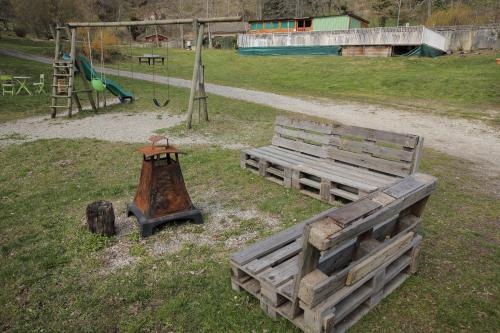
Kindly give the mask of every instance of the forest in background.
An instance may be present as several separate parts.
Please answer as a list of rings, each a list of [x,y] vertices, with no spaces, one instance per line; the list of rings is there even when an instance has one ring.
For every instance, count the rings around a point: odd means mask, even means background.
[[[0,0],[0,19],[3,23],[3,29],[12,29],[20,38],[30,33],[39,38],[51,38],[54,32],[53,26],[71,21],[101,21],[134,20],[195,17],[209,17],[239,15],[243,16],[245,20],[267,18],[335,15],[351,13],[364,17],[370,21],[370,26],[391,26],[408,24],[413,25],[424,24],[430,26],[485,24],[499,23],[500,19],[500,1],[496,0],[366,0],[359,1],[349,0],[221,0],[74,0]],[[172,27],[165,31],[175,38],[179,32],[179,28]],[[141,32],[131,31],[134,38]],[[191,29],[187,26],[185,33]]]

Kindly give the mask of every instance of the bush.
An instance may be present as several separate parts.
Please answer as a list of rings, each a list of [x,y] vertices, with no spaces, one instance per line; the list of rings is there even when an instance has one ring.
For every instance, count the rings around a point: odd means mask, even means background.
[[[22,38],[26,36],[27,34],[27,30],[26,28],[22,26],[17,25],[15,26],[14,26],[13,30],[17,37],[21,37]]]
[[[459,4],[449,8],[435,11],[427,21],[426,24],[429,26],[445,26],[466,25],[470,25],[478,23],[474,14],[472,10],[468,5]]]

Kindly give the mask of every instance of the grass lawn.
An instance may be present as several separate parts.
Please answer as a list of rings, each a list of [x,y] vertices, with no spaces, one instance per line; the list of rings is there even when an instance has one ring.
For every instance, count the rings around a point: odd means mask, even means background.
[[[203,50],[203,60],[206,67],[206,78],[208,82],[232,86],[273,92],[291,96],[323,98],[389,105],[397,108],[429,112],[451,116],[479,120],[496,125],[500,124],[500,72],[494,60],[499,54],[490,53],[465,56],[454,55],[435,58],[397,58],[333,57],[319,56],[297,57],[269,57],[239,56],[234,50]],[[194,52],[175,49],[170,49],[169,75],[191,80]],[[24,40],[4,39],[0,41],[0,47],[16,48],[28,52],[45,54],[46,44]],[[137,65],[134,59],[121,63],[122,68],[151,73],[151,68],[146,65]],[[133,48],[133,56],[151,52],[151,48]],[[166,75],[166,67],[160,68],[156,72]],[[166,50],[154,50],[155,53],[166,54]],[[130,50],[123,48],[123,54],[129,54]],[[116,63],[109,66],[116,67]]]
[[[182,147],[188,154],[180,156],[185,178],[192,200],[204,210],[205,225],[178,224],[169,226],[145,240],[140,239],[131,219],[124,218],[125,205],[132,200],[137,184],[141,159],[136,151],[137,145],[89,140],[71,140],[53,139],[0,147],[0,282],[3,287],[0,293],[0,330],[5,331],[75,331],[278,332],[296,332],[294,326],[284,320],[273,321],[262,312],[257,301],[247,294],[236,294],[230,288],[228,260],[231,253],[250,243],[297,223],[329,206],[240,169],[238,150],[225,149],[219,145],[197,145]],[[439,178],[439,187],[430,200],[424,216],[423,229],[423,257],[419,272],[353,327],[352,331],[406,332],[455,331],[496,332],[500,324],[500,246],[498,194],[491,193],[491,185],[499,179],[487,179],[471,169],[468,162],[425,148],[421,170]],[[195,131],[189,132],[180,126],[164,132],[177,135],[197,135],[233,144],[260,145],[269,143],[277,110],[215,96],[209,96],[211,123],[195,124]],[[167,109],[151,108],[152,84],[117,79],[141,98],[135,104],[113,107],[109,112],[156,112],[161,116],[183,112],[188,91],[184,89],[172,89],[172,101]],[[112,200],[116,209],[121,234],[109,239],[89,234],[84,223],[85,204],[98,199]],[[15,118],[27,116],[18,98],[1,99],[1,110]],[[12,60],[15,71],[46,70],[48,66]],[[32,98],[31,109],[42,110],[45,106],[43,98]],[[95,115],[82,113],[75,118]]]
[[[35,95],[31,96],[23,91],[21,95],[12,96],[8,95],[4,96],[0,96],[0,122],[3,122],[29,116],[44,114],[50,114],[50,98],[51,90],[50,88],[52,76],[52,71],[49,65],[28,61],[21,60],[14,58],[0,55],[0,72],[9,74],[15,76],[31,76],[31,80],[37,82],[40,74],[45,74],[46,80],[45,90],[48,94],[44,95]],[[29,89],[33,92],[35,91],[29,85]]]

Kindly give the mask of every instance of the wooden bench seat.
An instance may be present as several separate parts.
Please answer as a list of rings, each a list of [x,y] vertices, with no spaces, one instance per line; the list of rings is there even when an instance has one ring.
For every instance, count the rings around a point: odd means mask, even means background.
[[[288,187],[293,187],[310,196],[329,202],[341,198],[354,201],[380,188],[385,187],[404,177],[417,171],[423,138],[413,135],[388,132],[350,126],[325,124],[315,122],[278,117],[276,121],[275,134],[270,146],[244,150],[241,153],[241,166],[251,170],[270,180]]]
[[[233,289],[237,291],[246,290],[259,299],[263,310],[272,317],[283,316],[305,332],[311,333],[344,332],[417,270],[422,237],[418,233],[424,208],[431,193],[436,188],[436,179],[428,175],[417,173],[398,180],[388,187],[376,191],[359,200],[339,208],[331,208],[303,222],[237,252],[231,256],[231,280]]]

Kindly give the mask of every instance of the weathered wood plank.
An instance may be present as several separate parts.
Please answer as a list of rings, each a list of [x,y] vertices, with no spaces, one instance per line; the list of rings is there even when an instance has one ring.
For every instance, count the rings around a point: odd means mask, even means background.
[[[374,253],[362,261],[351,268],[347,276],[346,285],[351,285],[358,281],[370,272],[374,270],[378,267],[390,257],[394,255],[411,242],[414,236],[413,231],[401,237],[396,240],[390,242],[382,248],[377,251],[373,250]]]
[[[431,177],[431,179],[428,179],[429,183],[425,184],[420,188],[408,194],[404,197],[396,200],[387,206],[377,211],[367,218],[361,219],[349,225],[339,232],[334,234],[323,243],[321,249],[326,249],[331,247],[366,231],[373,227],[375,225],[383,222],[384,221],[394,219],[395,216],[398,216],[401,211],[411,206],[421,200],[429,196],[436,186],[435,178]]]
[[[276,250],[298,238],[302,235],[304,228],[305,222],[303,222],[283,231],[272,236],[264,240],[257,242],[250,246],[232,255],[231,260],[238,265],[243,266],[256,258],[263,257],[268,254]]]
[[[295,241],[273,252],[266,256],[256,259],[244,266],[246,270],[253,274],[257,274],[261,272],[267,268],[274,266],[282,262],[299,253],[302,247],[302,238],[300,238]]]
[[[367,215],[381,207],[381,204],[371,200],[370,198],[365,198],[352,203],[351,203],[336,210],[328,216],[334,219],[342,228],[348,225],[354,221]]]
[[[421,155],[422,157],[423,149],[424,137],[420,137],[419,136],[417,145],[415,149],[413,158],[412,162],[412,166],[411,173],[417,173],[419,169],[420,165]]]
[[[287,156],[291,156],[296,157],[299,163],[312,164],[316,167],[332,173],[341,172],[339,173],[351,174],[355,176],[365,177],[374,182],[379,182],[383,184],[388,184],[394,180],[395,176],[386,175],[376,171],[372,171],[368,169],[342,163],[338,163],[329,159],[321,159],[316,157],[305,155],[299,152],[296,152],[274,146],[267,146],[261,148],[273,154],[280,154],[280,152],[285,152]]]
[[[327,154],[325,150],[322,146],[315,145],[303,142],[296,141],[288,139],[275,135],[272,140],[273,145],[293,150],[302,152],[311,155],[319,157],[326,158]]]
[[[282,116],[278,116],[275,121],[276,125],[305,130],[315,132],[326,134],[332,134],[332,126],[330,125],[317,122],[289,118]]]
[[[404,177],[410,174],[411,167],[411,163],[391,161],[379,158],[373,157],[367,154],[359,154],[344,150],[339,149],[333,146],[327,146],[324,150],[329,158],[347,163],[365,167],[373,170],[377,170],[385,173]]]
[[[329,135],[325,135],[307,132],[300,130],[291,129],[287,128],[277,125],[275,128],[275,133],[285,137],[291,138],[295,138],[305,140],[319,144],[325,144],[340,143],[339,139]]]
[[[301,301],[305,306],[314,307],[321,312],[323,308],[328,308],[332,306],[332,304],[336,304],[351,294],[352,290],[354,290],[370,279],[376,271],[370,272],[353,284],[349,286],[345,286],[346,277],[351,268],[363,260],[363,257],[361,259],[352,263],[344,269],[330,276],[326,279],[321,281],[308,292],[308,295],[312,295],[312,298],[301,300]],[[422,237],[417,234],[410,243],[400,249],[397,253],[381,264],[377,270],[387,267],[400,258],[408,250],[420,244]]]
[[[371,200],[383,206],[386,206],[396,200],[395,198],[383,192],[380,192],[376,194]]]
[[[280,164],[284,167],[287,167],[293,170],[297,170],[305,173],[330,180],[333,182],[357,188],[367,192],[371,192],[384,185],[380,183],[371,186],[372,182],[360,177],[349,175],[351,174],[345,175],[341,172],[332,172],[326,169],[318,168],[317,165],[317,160],[313,163],[299,162],[295,163],[280,155],[265,151],[252,151],[252,154],[260,158],[265,159],[274,164]]]
[[[269,285],[275,288],[290,280],[294,276],[297,274],[298,264],[297,266],[298,256],[295,256],[278,265],[269,270],[262,273],[258,275],[258,278]]]
[[[385,186],[393,182],[396,178],[396,176],[390,176],[365,169],[348,165],[330,160],[327,164],[326,160],[281,148],[273,146],[263,147],[259,150],[259,154],[264,154],[270,157],[279,158],[293,164],[292,167],[300,166],[304,166],[316,171],[314,172],[321,172],[332,177],[344,178],[363,183],[372,186],[380,187]]]
[[[311,228],[311,222],[308,222],[304,228],[303,243],[302,251],[300,253],[298,257],[298,270],[297,274],[294,279],[294,286],[292,296],[292,303],[290,311],[290,318],[295,318],[299,311],[299,299],[298,295],[302,278],[314,270],[318,267],[319,261],[321,254],[317,249],[310,245],[309,240]]]
[[[313,223],[310,232],[309,241],[312,245],[316,247],[316,244],[322,244],[325,238],[329,237],[335,233],[340,231],[343,228],[336,224],[336,221],[330,217],[325,218]]]
[[[379,142],[383,142],[391,144],[400,145],[410,148],[415,148],[417,141],[418,136],[410,134],[403,134],[392,132],[360,127],[355,126],[337,125],[332,125],[332,134],[344,136],[351,136],[366,139]]]
[[[332,145],[336,146],[340,149],[362,154],[363,153],[368,153],[374,156],[379,158],[397,161],[401,161],[412,162],[414,154],[410,151],[403,150],[403,146],[399,149],[381,146],[375,143],[371,143],[360,141],[355,141],[342,138],[339,144],[332,143]]]
[[[387,194],[397,199],[403,197],[409,193],[416,190],[424,185],[424,184],[418,181],[411,177],[408,177],[398,182],[392,186],[384,190],[383,193]]]

